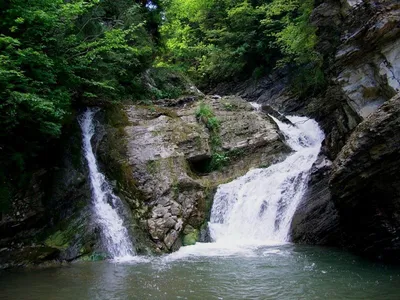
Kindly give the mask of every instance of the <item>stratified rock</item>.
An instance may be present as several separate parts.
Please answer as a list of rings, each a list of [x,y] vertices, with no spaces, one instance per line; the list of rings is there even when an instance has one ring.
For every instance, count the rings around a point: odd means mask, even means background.
[[[340,153],[334,163],[330,181],[333,200],[340,214],[341,226],[348,236],[345,242],[346,246],[350,247],[363,254],[389,260],[400,261],[400,93],[392,99],[384,104],[378,111],[371,115],[357,127]]]
[[[127,122],[123,126],[124,134],[119,142],[108,143],[110,148],[103,147],[101,152],[113,153],[118,152],[119,161],[123,161],[124,171],[118,174],[123,174],[120,182],[132,182],[123,188],[137,190],[141,197],[124,197],[134,211],[142,209],[144,213],[139,214],[135,213],[136,217],[145,221],[145,228],[154,243],[152,244],[160,251],[170,251],[179,249],[185,230],[187,237],[183,240],[184,244],[193,243],[199,238],[200,229],[206,220],[207,214],[211,206],[210,197],[218,184],[231,180],[246,173],[251,168],[265,166],[282,159],[291,150],[284,142],[277,126],[270,117],[254,111],[250,104],[238,97],[206,97],[202,102],[186,102],[184,106],[171,107],[149,106],[126,106],[121,113],[127,115]],[[200,103],[208,106],[213,112],[219,124],[217,133],[211,133],[202,120],[195,118]],[[219,170],[206,170],[216,150],[224,157],[224,164]],[[124,150],[114,151],[118,145],[124,145]],[[104,162],[110,165],[110,159],[105,158]],[[110,138],[106,133],[105,139]]]
[[[292,241],[296,243],[316,245],[337,245],[341,238],[339,216],[338,212],[332,200],[331,193],[329,189],[329,175],[331,170],[332,162],[322,155],[321,155],[313,166],[310,177],[308,189],[297,209],[292,219],[290,233]]]
[[[23,188],[14,195],[9,212],[3,214],[0,220],[0,268],[40,264],[47,260],[70,261],[92,252],[95,248],[100,246],[91,217],[91,198],[89,182],[87,180],[86,168],[81,155],[81,135],[78,124],[76,123],[65,129],[68,134],[63,137],[58,160],[54,162],[54,168],[44,169],[34,173],[27,187]]]

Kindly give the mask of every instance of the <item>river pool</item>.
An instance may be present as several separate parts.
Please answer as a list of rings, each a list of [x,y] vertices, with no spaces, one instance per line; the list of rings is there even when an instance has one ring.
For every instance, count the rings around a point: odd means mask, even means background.
[[[68,266],[47,269],[3,271],[0,275],[0,299],[34,300],[81,299],[400,299],[400,268],[371,262],[336,249],[293,245],[289,244],[277,246],[243,247],[235,249],[216,248],[211,244],[202,244],[185,248],[176,253],[162,257],[152,258],[143,257],[131,262],[81,262],[73,263]]]

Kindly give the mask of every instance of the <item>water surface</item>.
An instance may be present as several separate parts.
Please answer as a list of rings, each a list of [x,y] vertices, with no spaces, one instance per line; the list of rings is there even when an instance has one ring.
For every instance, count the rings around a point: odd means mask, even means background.
[[[218,253],[215,249],[208,250],[211,256],[207,256],[207,247],[214,247],[210,244],[184,248],[177,253],[159,258],[145,258],[129,263],[114,263],[110,261],[86,263],[75,263],[65,267],[38,270],[10,271],[0,273],[0,299],[36,300],[77,299],[400,299],[400,268],[369,262],[342,251],[326,248],[286,245],[251,248],[242,247],[236,252],[227,253],[222,250]]]

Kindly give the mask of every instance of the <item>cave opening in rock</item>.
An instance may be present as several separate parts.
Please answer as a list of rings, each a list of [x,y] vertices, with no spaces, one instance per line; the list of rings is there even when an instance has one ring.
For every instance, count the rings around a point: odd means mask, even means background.
[[[188,164],[190,168],[191,171],[197,175],[205,175],[209,173],[210,173],[210,166],[212,159],[211,157],[207,156],[201,156],[203,157],[198,157],[194,159],[188,159]]]

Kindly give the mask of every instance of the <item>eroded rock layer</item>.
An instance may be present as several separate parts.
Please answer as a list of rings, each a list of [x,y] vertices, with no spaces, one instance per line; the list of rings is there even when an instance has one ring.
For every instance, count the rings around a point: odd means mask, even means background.
[[[251,105],[238,97],[225,97],[221,99],[208,97],[198,102],[194,102],[182,107],[169,108],[157,106],[127,106],[122,110],[127,116],[128,120],[124,128],[125,136],[123,137],[126,149],[126,165],[125,176],[132,176],[135,185],[126,188],[137,189],[140,193],[140,205],[145,212],[139,217],[159,252],[178,249],[184,241],[198,240],[200,231],[206,221],[213,193],[218,184],[225,182],[244,174],[251,168],[267,166],[277,161],[290,151],[273,120],[266,115],[255,112]],[[199,115],[200,106],[207,107],[213,114],[218,126],[213,132]],[[220,163],[212,167],[213,161]],[[194,239],[183,236],[198,237]]]

